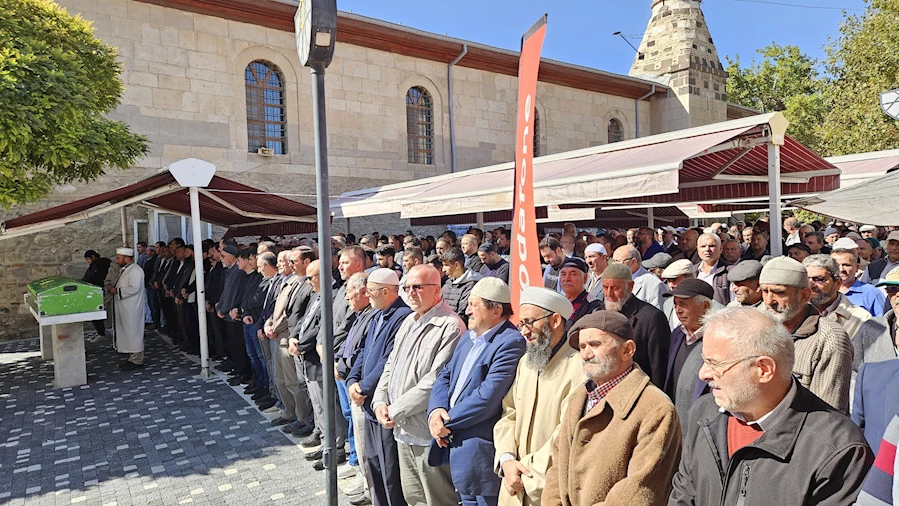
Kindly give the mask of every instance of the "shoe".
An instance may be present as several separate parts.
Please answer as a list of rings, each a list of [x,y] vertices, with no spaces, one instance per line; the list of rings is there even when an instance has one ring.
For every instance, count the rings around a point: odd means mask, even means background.
[[[106,334],[101,335],[99,334],[89,339],[89,342],[94,343],[100,342],[101,341],[106,338]]]
[[[136,369],[144,367],[143,366],[143,364],[136,364],[132,362],[128,361],[126,361],[126,362],[120,365],[120,370],[124,371],[128,371]]]
[[[251,400],[258,401],[261,399],[270,397],[270,393],[266,390],[258,388],[257,388],[253,394],[251,396]]]
[[[257,392],[258,391],[258,387],[256,383],[252,381],[244,388],[243,392],[246,394],[253,394]]]
[[[338,465],[346,462],[346,452],[341,449],[337,453],[337,463]],[[320,459],[313,466],[316,471],[321,471],[325,470],[325,466],[323,460],[324,459]],[[308,460],[308,454],[307,457]]]
[[[261,411],[265,414],[272,414],[277,413],[282,410],[277,405],[273,405],[273,406],[263,410]]]
[[[316,461],[321,460],[323,453],[323,449],[319,448],[319,449],[314,451],[310,453],[306,453],[304,457],[306,461]]]
[[[321,438],[319,434],[314,432],[300,441],[301,447],[306,448],[312,448],[321,445]]]
[[[240,377],[240,384],[244,385],[248,385],[252,380],[253,379],[249,376],[245,376],[247,377]]]
[[[303,425],[293,428],[292,433],[295,437],[304,438],[310,436],[314,431],[314,425],[308,425],[304,423],[300,422]]]
[[[364,492],[364,480],[361,474],[357,474],[355,478],[352,480],[348,486],[342,489],[343,493],[350,497],[365,493]],[[342,468],[338,468],[338,477],[341,469]]]
[[[237,386],[241,384],[241,380],[240,376],[236,376],[228,380],[228,384],[231,386]]]
[[[158,326],[152,323],[148,324],[145,327],[146,330],[157,330],[158,328]]]
[[[273,427],[283,426],[284,425],[288,425],[294,422],[294,420],[290,420],[285,418],[282,416],[278,416],[270,421],[270,425]]]
[[[358,474],[358,466],[353,466],[349,464],[344,464],[337,469],[337,475],[338,479],[344,479],[353,477]],[[354,493],[349,495],[355,495]]]
[[[264,412],[264,410],[274,407],[276,402],[273,398],[269,397],[257,403],[258,409]]]
[[[349,503],[355,506],[362,505],[367,505],[372,504],[370,498],[363,493],[353,496],[349,498]]]

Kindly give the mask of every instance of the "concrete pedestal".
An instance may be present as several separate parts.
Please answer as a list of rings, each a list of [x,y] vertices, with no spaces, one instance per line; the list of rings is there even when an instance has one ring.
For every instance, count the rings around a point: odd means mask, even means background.
[[[41,355],[44,360],[54,360],[54,387],[63,388],[87,384],[87,380],[84,335],[83,322],[107,318],[106,311],[53,316],[41,316],[29,305],[33,315],[41,326]]]
[[[46,325],[42,325],[40,328],[40,342],[41,358],[44,360],[52,360],[54,356],[53,351],[53,345],[52,326]]]
[[[83,322],[75,322],[71,323],[52,325],[52,338],[54,361],[54,387],[63,388],[87,384],[87,379]]]

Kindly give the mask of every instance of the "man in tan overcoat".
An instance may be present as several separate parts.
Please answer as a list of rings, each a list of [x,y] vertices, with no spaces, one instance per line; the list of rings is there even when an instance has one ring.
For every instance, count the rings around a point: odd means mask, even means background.
[[[518,312],[519,320],[518,328],[526,340],[527,349],[517,368],[515,381],[503,401],[503,415],[494,427],[494,444],[496,451],[495,470],[503,480],[499,497],[499,505],[539,505],[545,482],[545,473],[552,463],[552,444],[564,415],[569,395],[583,384],[583,375],[580,358],[575,350],[568,346],[565,333],[566,323],[573,313],[573,307],[565,296],[553,290],[540,287],[528,287],[522,293]]]
[[[634,331],[627,317],[618,312],[599,311],[579,319],[569,331],[569,344],[579,347],[584,373],[589,378],[574,391],[554,443],[552,465],[547,473],[541,504],[545,506],[575,506],[599,504],[609,505],[652,506],[666,504],[682,451],[681,425],[674,405],[662,391],[650,383],[650,378],[632,361],[635,350]]]

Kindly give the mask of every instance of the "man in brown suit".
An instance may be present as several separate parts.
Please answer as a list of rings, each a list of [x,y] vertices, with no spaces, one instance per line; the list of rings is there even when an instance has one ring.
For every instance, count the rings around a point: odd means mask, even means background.
[[[541,506],[609,504],[651,505],[664,504],[671,490],[671,482],[681,457],[682,437],[679,419],[673,404],[661,390],[651,384],[650,379],[633,360],[635,350],[634,331],[627,317],[615,311],[598,311],[577,321],[568,333],[569,345],[579,350],[587,381],[572,394],[553,446],[553,459],[541,500]]]

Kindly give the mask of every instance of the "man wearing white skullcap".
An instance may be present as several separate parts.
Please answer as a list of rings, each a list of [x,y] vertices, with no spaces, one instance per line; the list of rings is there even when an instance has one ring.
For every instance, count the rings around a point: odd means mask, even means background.
[[[525,339],[527,347],[526,355],[519,361],[515,379],[502,404],[503,416],[494,426],[495,470],[503,480],[499,498],[499,505],[523,504],[528,505],[539,504],[552,457],[554,432],[560,424],[570,397],[583,383],[583,371],[579,352],[567,345],[566,322],[574,312],[573,306],[566,297],[554,290],[531,286],[522,291],[518,310],[519,322],[518,327]]]
[[[450,361],[437,376],[431,393],[428,410],[429,429],[433,438],[429,455],[431,465],[450,464],[453,483],[463,506],[489,504],[497,504],[502,479],[493,473],[494,449],[492,428],[502,414],[502,400],[512,384],[520,358],[525,352],[525,342],[516,327],[508,320],[512,313],[510,287],[497,277],[486,277],[476,283],[468,298],[469,329],[462,335]]]
[[[114,302],[113,307],[114,312],[115,330],[113,346],[119,353],[128,353],[128,357],[119,367],[125,371],[134,369],[143,366],[144,354],[144,308],[146,304],[146,294],[143,270],[134,263],[134,249],[122,247],[116,250],[116,263],[123,269],[115,285],[108,288],[108,292],[113,295]]]
[[[594,243],[587,246],[585,252],[585,260],[589,267],[589,274],[586,289],[588,293],[588,300],[592,301],[595,300],[603,301],[604,297],[602,287],[602,273],[608,265],[608,253],[606,248],[601,243]]]

